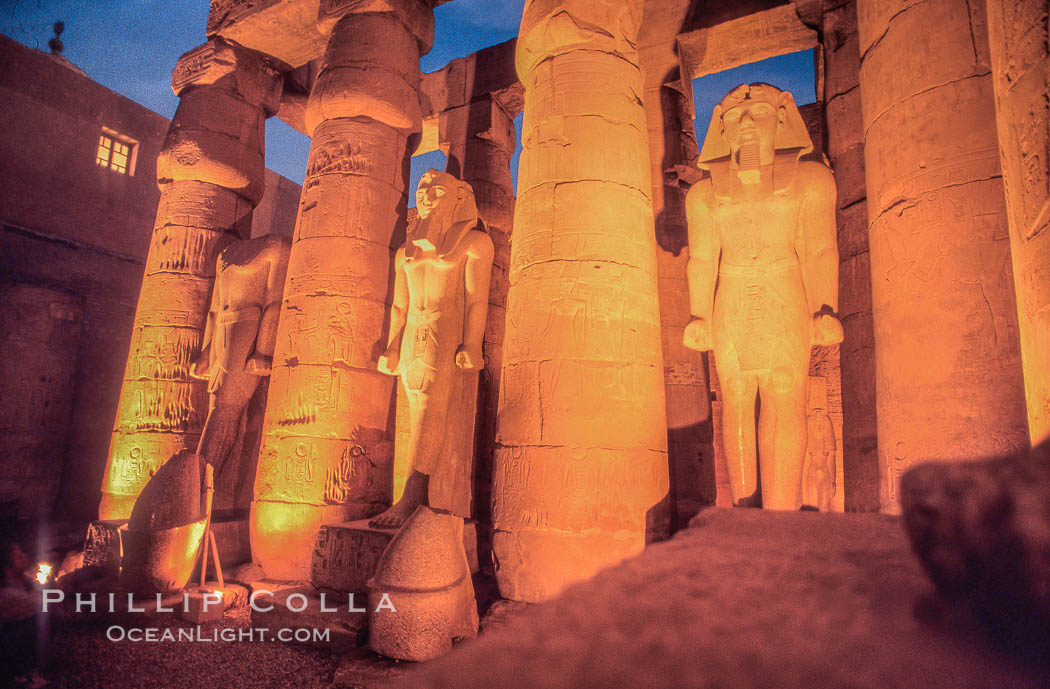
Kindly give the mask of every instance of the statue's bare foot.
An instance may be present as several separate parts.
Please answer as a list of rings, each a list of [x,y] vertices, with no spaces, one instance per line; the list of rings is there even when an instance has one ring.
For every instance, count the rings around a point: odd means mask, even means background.
[[[426,504],[428,495],[429,476],[414,470],[407,479],[402,496],[392,507],[370,520],[369,525],[374,528],[393,529],[399,528],[412,514],[421,505]]]
[[[420,504],[414,501],[409,505],[409,501],[403,499],[400,500],[390,508],[369,521],[369,526],[374,528],[393,529],[399,528],[411,515]]]

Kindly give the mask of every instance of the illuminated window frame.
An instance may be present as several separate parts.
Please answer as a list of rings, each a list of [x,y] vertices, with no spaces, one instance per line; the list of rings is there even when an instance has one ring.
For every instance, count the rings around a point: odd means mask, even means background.
[[[130,176],[134,174],[138,148],[138,142],[103,126],[99,137],[95,161],[98,166],[109,169],[120,174],[124,174]]]

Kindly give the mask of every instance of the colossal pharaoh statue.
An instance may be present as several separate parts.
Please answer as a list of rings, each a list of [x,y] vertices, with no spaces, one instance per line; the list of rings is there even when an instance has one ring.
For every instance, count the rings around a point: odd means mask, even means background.
[[[758,83],[734,88],[715,109],[700,158],[700,167],[710,172],[691,189],[686,200],[690,254],[688,273],[692,320],[684,330],[685,346],[702,351],[713,350],[723,397],[723,436],[734,505],[759,505],[758,460],[761,456],[761,503],[765,508],[791,510],[800,508],[802,469],[807,436],[806,397],[811,346],[840,343],[844,332],[836,316],[838,272],[835,215],[836,189],[830,168],[818,162],[798,160],[813,147],[792,95],[767,84]],[[760,404],[756,448],[756,398]]]
[[[494,251],[492,241],[486,233],[476,230],[478,215],[471,186],[446,173],[432,170],[423,175],[416,194],[419,221],[395,256],[395,280],[388,345],[377,366],[381,372],[400,377],[408,402],[410,472],[401,499],[371,522],[374,527],[397,528],[422,504],[466,518],[470,516],[470,453],[449,452],[450,437],[462,430],[450,427],[450,406],[457,404],[457,390],[463,390],[462,375],[483,368],[482,345],[488,306],[489,283]]]
[[[232,472],[226,464],[236,464],[229,458],[240,431],[242,415],[260,383],[260,377],[270,375],[278,319],[290,250],[290,241],[277,235],[266,235],[258,238],[235,242],[223,250],[218,257],[211,303],[205,327],[201,353],[191,368],[191,376],[208,380],[209,409],[197,450],[203,461],[214,465],[220,488],[225,488],[235,496],[251,490],[252,472]]]

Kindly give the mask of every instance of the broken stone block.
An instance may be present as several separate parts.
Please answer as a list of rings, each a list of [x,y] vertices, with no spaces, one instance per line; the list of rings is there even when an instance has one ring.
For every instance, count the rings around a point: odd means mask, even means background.
[[[126,528],[127,520],[96,520],[89,524],[85,541],[83,555],[83,567],[100,567],[115,574],[119,573],[121,553],[121,543],[120,536],[121,530]]]
[[[436,511],[421,505],[404,524],[382,556],[375,577],[368,584],[369,612],[369,645],[376,652],[393,659],[419,661],[434,659],[451,650],[453,639],[476,637],[478,629],[478,616],[472,580],[462,542],[463,520],[453,515]]]
[[[1047,644],[1046,632],[1050,624],[1050,440],[1031,451],[989,461],[966,463],[930,463],[912,469],[901,478],[901,497],[905,527],[913,547],[940,593],[948,599],[968,601],[976,614],[1004,639]]]
[[[226,596],[223,591],[217,588],[197,586],[185,592],[185,601],[180,611],[182,618],[196,624],[210,622],[221,621],[224,617],[226,606]]]
[[[372,528],[368,524],[368,519],[351,522],[323,525],[319,531],[313,555],[311,571],[311,582],[318,587],[347,592],[366,592],[368,579],[374,574],[379,559],[396,532],[389,529]]]

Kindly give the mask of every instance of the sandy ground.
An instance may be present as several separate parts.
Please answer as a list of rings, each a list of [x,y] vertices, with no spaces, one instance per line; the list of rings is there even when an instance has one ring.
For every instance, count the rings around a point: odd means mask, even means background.
[[[328,651],[274,640],[233,642],[213,641],[168,641],[150,642],[112,641],[107,638],[107,624],[101,621],[60,620],[56,623],[52,638],[49,669],[45,673],[56,689],[184,689],[228,687],[242,689],[288,687],[319,689],[331,686],[338,658]],[[221,628],[246,629],[250,626],[248,607],[228,611],[223,623],[209,623],[200,626],[202,638],[210,638]],[[124,626],[154,627],[160,630],[193,630],[196,626],[172,614],[155,619],[135,619]]]

